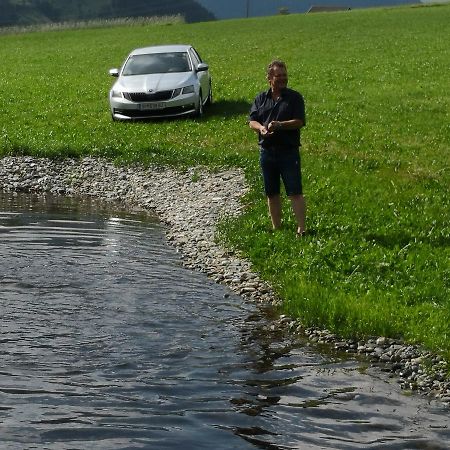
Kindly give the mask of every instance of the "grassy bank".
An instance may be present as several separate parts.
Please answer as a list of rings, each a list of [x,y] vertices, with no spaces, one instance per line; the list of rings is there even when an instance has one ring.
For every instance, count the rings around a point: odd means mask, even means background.
[[[305,324],[326,327],[346,336],[379,335],[399,336],[411,342],[420,342],[450,359],[450,242],[449,200],[450,84],[448,76],[450,29],[450,6],[364,10],[336,13],[286,16],[195,24],[158,24],[4,35],[0,36],[0,77],[2,81],[0,119],[0,155],[25,154],[51,157],[93,155],[111,157],[124,164],[129,162],[244,167],[252,189],[245,200],[248,206],[245,216],[223,225],[221,237],[251,259],[256,269],[275,286],[284,299],[287,313],[300,316]],[[256,137],[246,126],[246,113],[256,93],[265,88],[264,66],[275,57],[286,59],[290,73],[290,85],[304,93],[309,123],[303,134],[304,187],[308,201],[308,225],[312,235],[301,241],[294,239],[294,224],[287,208],[285,229],[271,234],[259,176]],[[212,67],[215,103],[201,121],[183,120],[140,123],[112,123],[106,97],[112,80],[107,74],[109,68],[119,66],[131,48],[167,42],[192,43]]]
[[[32,25],[14,26],[0,27],[0,34],[4,35],[17,34],[36,32],[44,32],[65,30],[64,31],[71,29],[78,30],[88,28],[110,28],[122,26],[146,26],[167,24],[184,23],[184,18],[180,15],[175,15],[171,16],[139,17],[128,18],[129,17],[98,20],[94,20],[63,22],[54,22]]]

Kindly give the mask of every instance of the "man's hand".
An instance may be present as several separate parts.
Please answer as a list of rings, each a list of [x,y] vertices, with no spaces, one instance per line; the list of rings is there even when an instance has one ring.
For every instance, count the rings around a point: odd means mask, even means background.
[[[281,122],[277,121],[271,121],[268,126],[268,131],[272,133],[276,130],[279,130],[281,127]]]
[[[264,126],[260,126],[262,127],[259,129],[260,134],[263,136],[265,136],[273,134],[273,131],[270,131],[270,126],[269,124],[269,129]]]
[[[265,126],[261,124],[257,121],[250,121],[249,124],[250,128],[259,133],[263,136],[267,136],[272,134],[273,132],[271,131]]]

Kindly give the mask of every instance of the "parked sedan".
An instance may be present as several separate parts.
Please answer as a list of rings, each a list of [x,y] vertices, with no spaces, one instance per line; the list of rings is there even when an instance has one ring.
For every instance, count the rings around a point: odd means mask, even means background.
[[[212,101],[212,93],[211,78],[208,65],[204,63],[195,49],[189,45],[167,45],[141,48],[133,50],[126,59],[121,69],[110,69],[109,74],[118,78],[112,87],[109,96],[112,120],[142,119],[147,118],[172,117],[190,115],[198,117],[202,115],[204,106]]]

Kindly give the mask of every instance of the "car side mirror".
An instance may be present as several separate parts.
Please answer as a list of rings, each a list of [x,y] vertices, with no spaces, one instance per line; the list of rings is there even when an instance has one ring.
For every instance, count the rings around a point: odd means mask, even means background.
[[[114,77],[118,77],[119,75],[119,69],[115,68],[109,70],[109,74]]]
[[[198,72],[207,71],[209,68],[208,64],[204,63],[199,63],[201,64],[198,64],[196,71]]]

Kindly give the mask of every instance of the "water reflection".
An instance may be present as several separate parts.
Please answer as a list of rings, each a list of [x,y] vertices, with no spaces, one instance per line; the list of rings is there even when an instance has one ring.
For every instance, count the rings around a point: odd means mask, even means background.
[[[88,199],[78,200],[0,195],[0,312],[2,319],[0,344],[0,449],[174,449],[181,446],[185,449],[364,449],[445,449],[449,440],[448,412],[438,404],[400,394],[395,385],[374,371],[361,371],[358,361],[321,353],[273,326],[272,311],[257,308],[200,275],[182,268],[176,251],[166,245],[159,223],[138,212],[133,213]]]

